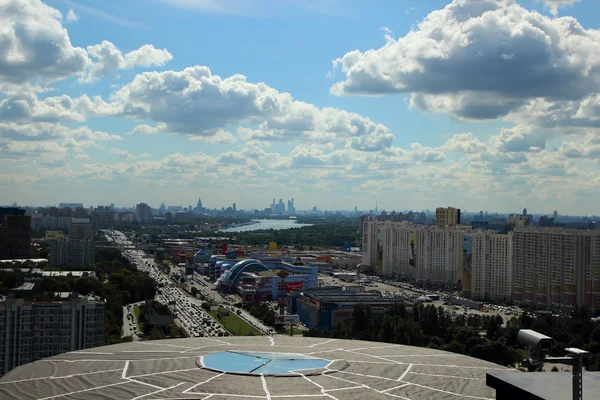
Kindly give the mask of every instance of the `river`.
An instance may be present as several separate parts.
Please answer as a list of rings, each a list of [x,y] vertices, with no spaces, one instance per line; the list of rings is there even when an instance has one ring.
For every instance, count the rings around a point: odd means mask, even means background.
[[[243,232],[260,230],[267,229],[284,230],[282,229],[299,228],[305,226],[311,226],[311,224],[296,223],[295,219],[276,220],[270,219],[262,219],[258,220],[253,220],[252,223],[246,225],[238,226],[220,230],[220,232]]]

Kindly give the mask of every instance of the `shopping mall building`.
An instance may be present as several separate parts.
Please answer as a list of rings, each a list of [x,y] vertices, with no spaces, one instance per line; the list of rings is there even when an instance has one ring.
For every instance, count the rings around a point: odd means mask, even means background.
[[[244,301],[269,301],[276,300],[280,292],[288,293],[293,290],[315,289],[318,284],[318,268],[309,266],[298,266],[270,258],[264,259],[248,259],[239,261],[226,270],[217,280],[217,286],[219,290],[228,293],[236,293],[241,296]]]

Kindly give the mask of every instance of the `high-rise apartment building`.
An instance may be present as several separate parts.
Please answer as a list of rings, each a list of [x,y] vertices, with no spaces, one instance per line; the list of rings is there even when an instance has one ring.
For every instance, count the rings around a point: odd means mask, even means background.
[[[482,299],[501,301],[510,301],[512,294],[512,234],[498,234],[493,231],[479,231],[475,233],[464,236],[463,243],[471,242],[463,246],[464,249],[471,248],[471,255],[465,250],[463,261],[463,291],[465,295],[477,299]]]
[[[513,243],[513,301],[550,309],[587,304],[591,309],[600,308],[600,297],[598,293],[600,286],[600,231],[589,231],[553,228],[515,228]]]
[[[153,218],[152,214],[152,210],[150,206],[145,203],[141,203],[136,205],[136,209],[135,216],[137,222],[141,224],[146,224],[151,223]]]
[[[69,301],[29,301],[7,297],[0,298],[0,376],[20,365],[51,356],[66,352],[90,348],[104,345],[104,334],[105,302],[96,297],[89,296],[85,297],[74,294]]]
[[[417,282],[448,286],[454,286],[462,280],[463,240],[464,233],[471,230],[460,227],[446,228],[442,229],[423,225],[416,225],[405,221],[399,222],[388,221],[380,222],[373,219],[363,220],[363,265],[369,265],[380,275],[418,281]]]
[[[94,263],[95,258],[92,226],[89,219],[81,219],[73,218],[70,223],[69,234],[69,238],[62,238],[58,237],[50,242],[50,256],[49,263],[51,266],[74,265],[86,265]]]
[[[64,239],[53,240],[50,245],[50,254],[49,265],[52,266],[75,265],[86,265],[93,264],[95,260],[94,247],[93,239],[78,239],[62,238]]]
[[[439,206],[436,210],[436,226],[439,228],[444,228],[450,226],[454,226],[460,224],[460,209],[455,208],[451,207],[444,208]]]
[[[363,220],[362,239],[362,250],[363,254],[362,265],[371,267],[374,270],[380,275],[382,274],[382,267],[380,262],[382,255],[380,251],[381,249],[379,238],[379,227],[380,223],[372,219]]]
[[[417,282],[428,283],[452,287],[462,280],[463,262],[463,238],[466,231],[462,229],[448,228],[443,229],[424,226],[418,226],[421,228],[416,230],[416,269],[415,273]]]
[[[26,259],[30,257],[31,227],[31,216],[25,216],[25,210],[14,208],[0,208],[0,260],[13,259]]]
[[[379,223],[382,246],[382,270],[381,274],[385,276],[411,280],[415,279],[416,253],[416,226],[407,222],[393,222],[387,221]]]

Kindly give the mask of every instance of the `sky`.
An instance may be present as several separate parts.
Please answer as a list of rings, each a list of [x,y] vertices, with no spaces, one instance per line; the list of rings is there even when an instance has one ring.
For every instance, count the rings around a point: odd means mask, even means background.
[[[0,0],[0,204],[41,205],[78,201],[88,206],[115,204],[128,207],[144,201],[152,206],[195,204],[199,197],[208,208],[237,204],[237,209],[268,207],[273,198],[295,199],[296,209],[349,209],[424,210],[446,205],[476,211],[551,213],[578,215],[600,215],[600,19],[600,1],[590,0],[113,0]]]

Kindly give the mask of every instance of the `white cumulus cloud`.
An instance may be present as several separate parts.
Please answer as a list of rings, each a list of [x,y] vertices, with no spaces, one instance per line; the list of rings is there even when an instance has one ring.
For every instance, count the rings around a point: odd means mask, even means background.
[[[215,75],[206,66],[194,66],[181,71],[145,72],[137,75],[130,83],[113,93],[111,107],[120,107],[124,116],[155,122],[155,127],[144,124],[134,128],[134,132],[145,133],[167,132],[206,137],[223,136],[227,126],[245,124],[253,128],[246,133],[245,139],[263,141],[308,141],[335,142],[342,146],[368,151],[380,151],[390,147],[394,137],[388,128],[358,114],[334,108],[323,108],[293,99],[289,93],[280,92],[263,83],[249,83],[243,75],[235,75],[225,78]],[[230,142],[232,137],[225,135]]]
[[[87,51],[94,61],[86,75],[81,81],[90,82],[95,80],[102,76],[118,77],[117,71],[131,69],[140,67],[163,66],[172,60],[173,56],[165,49],[157,49],[151,45],[145,45],[136,50],[127,53],[123,53],[112,43],[108,41],[104,41],[100,44],[87,47]]]
[[[86,50],[72,45],[68,33],[61,23],[62,15],[59,11],[37,0],[3,0],[0,4],[0,90],[7,87],[38,82],[45,83],[82,73],[89,64],[89,59]]]
[[[69,22],[75,22],[79,21],[79,14],[78,16],[72,8],[70,8],[66,16],[66,21]]]
[[[580,1],[581,0],[537,0],[539,1],[543,1],[552,14],[556,16],[558,14],[559,8],[560,8],[572,5]]]
[[[381,48],[364,51],[354,50],[335,60],[334,68],[342,71],[346,78],[331,86],[331,93],[338,95],[381,95],[391,93],[413,93],[412,104],[429,111],[440,111],[465,119],[491,119],[504,116],[536,98],[545,98],[553,100],[575,100],[591,95],[596,90],[600,75],[600,30],[584,29],[575,18],[567,17],[553,19],[522,7],[513,0],[455,0],[443,9],[431,12],[416,28],[397,40],[389,37]]]

